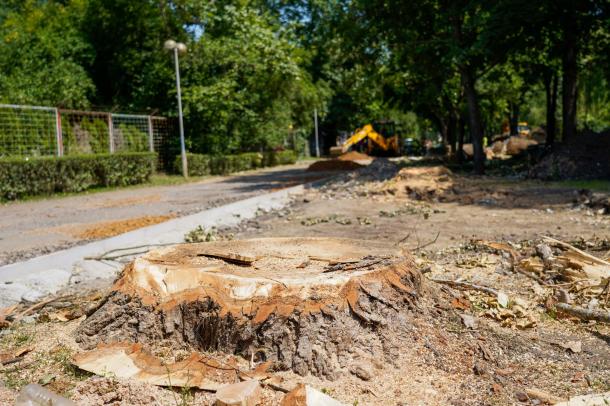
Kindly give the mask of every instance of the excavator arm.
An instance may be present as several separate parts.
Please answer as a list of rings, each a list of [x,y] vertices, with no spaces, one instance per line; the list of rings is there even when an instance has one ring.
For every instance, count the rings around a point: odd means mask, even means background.
[[[384,137],[380,134],[376,132],[370,123],[355,131],[353,135],[344,142],[342,146],[342,153],[348,152],[349,148],[367,138],[371,139],[375,143],[381,148],[385,151],[387,151],[389,146]]]

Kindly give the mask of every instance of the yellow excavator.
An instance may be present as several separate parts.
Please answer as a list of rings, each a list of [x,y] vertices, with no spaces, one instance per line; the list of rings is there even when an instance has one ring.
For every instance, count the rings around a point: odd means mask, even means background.
[[[330,149],[331,156],[337,156],[348,151],[357,145],[361,150],[369,155],[391,155],[395,156],[400,155],[400,138],[396,131],[395,123],[391,121],[380,121],[373,124],[367,124],[353,132],[351,136],[341,145]]]

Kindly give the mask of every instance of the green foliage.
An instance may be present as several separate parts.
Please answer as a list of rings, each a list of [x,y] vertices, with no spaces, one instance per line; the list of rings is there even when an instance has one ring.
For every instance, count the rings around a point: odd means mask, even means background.
[[[263,154],[257,153],[245,153],[233,155],[220,155],[216,156],[200,154],[187,154],[189,176],[220,175],[263,167],[291,164],[295,163],[297,159],[295,151],[286,150],[284,151],[271,151]],[[177,156],[174,163],[174,169],[177,173],[181,173],[181,157]]]
[[[77,124],[66,121],[62,122],[62,132],[64,151],[64,155],[85,154],[101,154],[109,152],[108,121],[100,118],[85,118]]]
[[[73,156],[58,158],[49,157],[7,158],[0,159],[0,199],[12,200],[25,196],[56,193],[57,192],[79,192],[95,186],[122,186],[136,184],[147,181],[153,172],[157,154],[151,153],[121,153],[119,154],[108,154]]]
[[[291,127],[311,127],[313,105],[317,99],[317,90],[308,73],[300,67],[301,58],[295,46],[263,16],[251,7],[221,4],[208,6],[207,10],[195,12],[199,19],[203,19],[202,15],[213,15],[205,27],[205,35],[190,42],[188,55],[183,58],[185,115],[189,130],[192,150],[214,154],[224,154],[247,150],[266,149],[284,144]]]
[[[93,49],[81,34],[80,27],[88,2],[84,0],[54,1],[45,1],[25,0],[7,5],[0,16],[0,94],[0,102],[16,104],[31,104],[70,107],[83,107],[88,105],[88,99],[95,89],[86,68],[93,54]]]

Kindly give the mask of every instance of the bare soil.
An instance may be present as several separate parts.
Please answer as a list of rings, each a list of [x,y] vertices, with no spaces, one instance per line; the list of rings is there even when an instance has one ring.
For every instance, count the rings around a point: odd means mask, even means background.
[[[484,242],[502,242],[521,255],[530,255],[545,235],[567,242],[601,259],[610,256],[610,217],[581,203],[579,191],[531,181],[461,175],[439,168],[404,168],[392,162],[377,159],[370,167],[341,175],[295,199],[291,207],[259,216],[234,229],[220,230],[219,235],[237,239],[269,237],[328,237],[361,239],[374,256],[380,245],[392,250],[405,249],[414,255],[417,272],[422,272],[423,282],[436,291],[435,300],[414,306],[389,328],[374,328],[392,346],[355,346],[349,362],[332,376],[282,368],[274,372],[286,389],[305,382],[347,404],[370,405],[546,405],[545,396],[565,397],[610,391],[610,325],[576,319],[554,311],[553,304],[559,292],[518,271],[509,253],[491,247]],[[0,378],[9,389],[0,389],[0,399],[9,399],[21,385],[53,375],[49,388],[90,404],[178,404],[211,405],[215,397],[210,392],[171,390],[131,382],[95,377],[77,370],[65,359],[83,349],[75,341],[76,331],[87,323],[86,316],[64,322],[43,315],[58,311],[45,308],[33,312],[38,318],[1,331],[0,352],[13,351],[30,344],[34,348],[18,363],[1,367]],[[161,339],[147,341],[150,351],[168,361],[182,360],[191,349],[185,342]],[[502,297],[471,289],[459,289],[435,282],[431,279],[457,280],[498,290],[511,299],[505,307]],[[593,298],[605,309],[604,298],[569,291],[573,301],[582,306],[592,305]],[[264,389],[265,404],[279,404],[284,394],[268,387]],[[245,369],[251,367],[248,352],[236,352],[236,364]],[[84,312],[100,300],[90,298],[77,305]],[[226,357],[227,353],[208,350],[209,356]],[[254,357],[255,366],[264,360]]]

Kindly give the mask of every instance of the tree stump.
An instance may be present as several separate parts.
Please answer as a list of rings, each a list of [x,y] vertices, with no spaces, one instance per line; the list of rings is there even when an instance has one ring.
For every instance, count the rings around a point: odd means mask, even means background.
[[[80,326],[77,332],[77,340],[84,348],[91,348],[100,342],[130,341],[153,344],[158,340],[173,340],[198,350],[226,352],[273,362],[276,369],[290,369],[299,374],[309,373],[334,379],[339,371],[348,369],[357,352],[378,360],[387,355],[384,328],[405,322],[405,314],[415,308],[424,290],[423,279],[409,254],[389,245],[376,242],[330,238],[272,238],[179,245],[153,251],[137,259],[125,268],[103,305]]]

